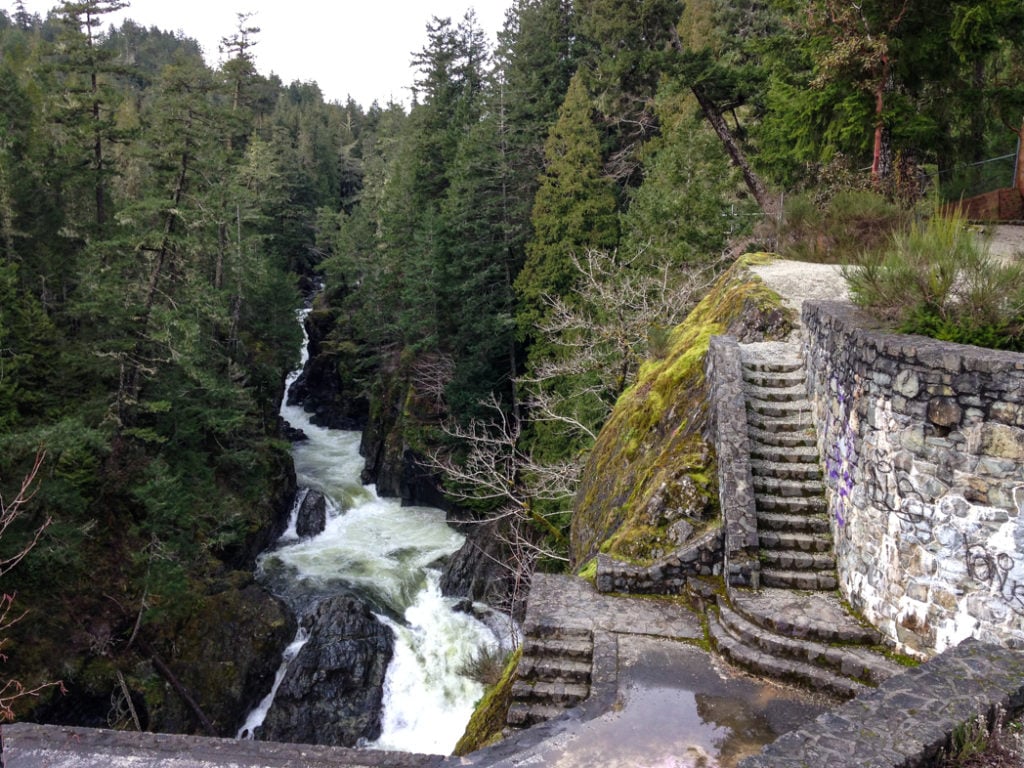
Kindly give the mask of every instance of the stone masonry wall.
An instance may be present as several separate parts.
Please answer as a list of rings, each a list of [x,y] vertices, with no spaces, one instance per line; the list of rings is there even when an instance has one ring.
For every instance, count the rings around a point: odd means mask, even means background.
[[[806,303],[803,311],[809,391],[816,417],[838,559],[841,590],[855,608],[905,652],[927,658],[969,637],[1024,649],[1024,355],[873,331],[854,307],[843,303]]]
[[[688,542],[678,550],[648,566],[635,565],[617,561],[605,554],[598,554],[597,563],[596,587],[599,593],[651,594],[682,594],[687,583],[688,577],[720,575],[723,558],[723,528],[714,528]]]
[[[725,529],[724,562],[727,583],[732,586],[759,586],[759,576],[757,520],[747,431],[746,408],[739,343],[734,337],[722,335],[711,337],[705,370],[709,393],[709,441],[715,446],[720,493],[720,502]]]

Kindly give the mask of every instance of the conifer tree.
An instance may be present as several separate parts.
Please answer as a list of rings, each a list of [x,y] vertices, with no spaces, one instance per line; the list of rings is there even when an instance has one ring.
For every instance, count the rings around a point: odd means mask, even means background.
[[[557,121],[552,128],[545,145],[545,170],[535,199],[532,217],[534,235],[527,245],[525,264],[516,281],[516,289],[520,302],[516,320],[524,337],[534,337],[536,324],[546,313],[546,297],[566,298],[570,292],[576,274],[570,255],[582,256],[589,249],[611,250],[616,246],[618,237],[615,196],[612,182],[603,175],[598,133],[592,118],[592,104],[579,71],[572,79]]]

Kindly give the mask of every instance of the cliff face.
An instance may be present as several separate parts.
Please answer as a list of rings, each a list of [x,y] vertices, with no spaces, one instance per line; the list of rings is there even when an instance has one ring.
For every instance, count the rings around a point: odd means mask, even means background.
[[[744,256],[720,278],[708,294],[670,335],[668,351],[662,358],[644,363],[636,383],[622,395],[592,449],[575,502],[571,531],[571,559],[577,568],[602,551],[620,560],[646,563],[668,552],[677,538],[681,523],[698,528],[717,524],[718,503],[713,450],[704,435],[707,425],[707,395],[703,371],[710,336],[729,333],[743,341],[784,339],[793,328],[793,312],[782,307],[780,298],[749,271],[748,265],[772,258],[762,254]]]

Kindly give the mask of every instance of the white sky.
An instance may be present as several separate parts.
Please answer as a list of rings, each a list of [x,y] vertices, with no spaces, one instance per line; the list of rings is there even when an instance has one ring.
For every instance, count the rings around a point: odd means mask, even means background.
[[[218,40],[237,31],[237,12],[254,13],[248,24],[261,27],[254,50],[257,69],[265,75],[275,72],[286,85],[295,80],[317,81],[327,100],[343,101],[350,95],[365,108],[377,99],[382,105],[390,99],[408,105],[414,74],[410,67],[411,53],[421,51],[426,43],[426,25],[433,16],[450,18],[456,24],[470,7],[475,9],[480,27],[490,36],[492,44],[512,0],[132,0],[130,8],[106,18],[118,26],[123,18],[131,18],[141,25],[182,32],[200,42],[208,63],[215,66],[220,60]],[[59,6],[58,0],[23,0],[27,10],[44,18],[49,9]],[[2,7],[13,15],[14,0],[2,0]]]

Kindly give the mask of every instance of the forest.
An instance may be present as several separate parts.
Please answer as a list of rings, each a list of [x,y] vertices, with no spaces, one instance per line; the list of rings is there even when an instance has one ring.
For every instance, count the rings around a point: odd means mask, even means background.
[[[314,81],[285,83],[257,72],[251,52],[261,32],[244,13],[222,39],[222,65],[211,66],[188,36],[106,19],[124,0],[63,1],[43,20],[17,2],[0,16],[0,585],[7,600],[1,715],[104,725],[113,689],[127,702],[144,700],[152,728],[194,731],[196,716],[163,692],[160,670],[190,657],[208,619],[239,608],[255,559],[287,512],[295,480],[277,406],[301,339],[294,312],[321,282],[310,320],[334,406],[385,444],[399,463],[409,453],[465,515],[499,521],[513,568],[569,568],[566,536],[579,470],[612,406],[717,274],[744,250],[815,249],[822,232],[806,237],[800,226],[847,217],[848,232],[870,232],[876,218],[913,210],[922,198],[1011,185],[1012,171],[987,161],[1014,153],[1024,116],[1024,5],[1011,0],[513,0],[493,49],[475,17],[432,19],[412,60],[417,72],[411,105],[328,103]],[[239,682],[219,721],[226,733],[250,692]]]

